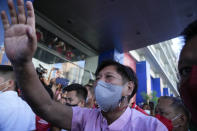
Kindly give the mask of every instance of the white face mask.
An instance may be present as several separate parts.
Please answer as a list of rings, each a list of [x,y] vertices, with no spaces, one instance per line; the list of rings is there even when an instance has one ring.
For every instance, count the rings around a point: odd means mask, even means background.
[[[150,110],[144,110],[146,113],[150,115]]]
[[[10,87],[7,86],[1,90],[0,93],[1,94],[2,93]],[[7,81],[0,83],[0,86],[5,84]]]
[[[107,112],[116,108],[121,100],[122,88],[124,87],[116,85],[115,85],[108,83],[107,83],[103,81],[99,81],[98,80],[97,85],[95,89],[95,95],[96,101],[100,108],[105,112]]]

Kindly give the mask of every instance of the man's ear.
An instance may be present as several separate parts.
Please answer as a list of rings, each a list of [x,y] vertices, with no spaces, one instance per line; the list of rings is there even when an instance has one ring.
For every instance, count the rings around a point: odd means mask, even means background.
[[[13,86],[15,85],[15,82],[12,80],[8,80],[8,85]]]
[[[86,102],[84,100],[80,100],[79,104],[78,105],[78,106],[83,107],[85,107]]]
[[[134,89],[134,82],[133,81],[129,81],[127,84],[128,90],[126,95],[128,96],[131,95]]]
[[[181,114],[180,118],[179,118],[177,123],[179,124],[177,125],[184,126],[186,125],[188,120],[186,116],[183,114]]]
[[[6,84],[8,88],[8,90],[15,90],[15,81],[13,80],[8,80],[6,83]]]

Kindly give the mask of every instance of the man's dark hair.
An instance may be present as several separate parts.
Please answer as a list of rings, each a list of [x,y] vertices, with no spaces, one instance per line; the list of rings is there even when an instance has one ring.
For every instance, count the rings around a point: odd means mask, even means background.
[[[13,67],[10,65],[0,65],[0,70],[7,71],[13,71]]]
[[[197,20],[194,21],[185,28],[181,34],[184,38],[186,43],[194,37],[197,36]]]
[[[87,96],[88,93],[86,88],[79,84],[75,83],[76,84],[72,84],[68,86],[63,89],[63,93],[67,91],[67,92],[72,91],[76,91],[77,98],[78,97],[81,99],[86,100]]]
[[[108,61],[103,61],[98,67],[95,74],[97,76],[101,70],[108,66],[112,66],[111,65],[116,67],[117,72],[122,76],[123,80],[123,82],[125,82],[132,81],[134,84],[134,88],[132,94],[128,97],[128,101],[129,100],[134,96],[137,91],[138,85],[138,81],[135,73],[130,67],[126,66],[123,65],[115,61],[111,60],[106,60]]]
[[[184,114],[187,118],[189,124],[190,118],[190,114],[188,110],[185,106],[182,100],[180,99],[182,98],[177,97],[167,96],[163,96],[159,98],[160,100],[160,98],[164,99],[168,99],[172,101],[171,105],[169,106],[173,107],[173,108],[176,112],[180,112]]]
[[[15,76],[13,71],[13,67],[10,65],[0,65],[0,69],[1,73],[5,75],[4,78],[6,80],[11,79],[15,80]],[[5,74],[14,74],[12,75],[8,75],[8,76]]]

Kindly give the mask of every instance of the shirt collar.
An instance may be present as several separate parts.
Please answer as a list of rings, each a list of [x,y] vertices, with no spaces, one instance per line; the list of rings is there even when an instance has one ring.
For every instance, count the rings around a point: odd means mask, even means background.
[[[1,96],[5,96],[13,94],[11,95],[17,95],[17,92],[12,90],[7,90],[9,91],[6,91],[2,93],[1,92]]]
[[[112,130],[119,130],[123,129],[123,128],[130,118],[131,114],[131,110],[130,107],[127,107],[127,109],[125,111],[119,118],[109,125],[109,129]]]

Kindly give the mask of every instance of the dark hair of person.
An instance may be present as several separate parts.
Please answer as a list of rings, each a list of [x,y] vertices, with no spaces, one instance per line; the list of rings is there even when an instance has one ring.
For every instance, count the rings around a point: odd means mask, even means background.
[[[197,20],[194,21],[187,26],[183,31],[181,34],[184,38],[186,43],[194,37],[197,36]]]
[[[173,107],[173,109],[177,112],[181,112],[182,113],[187,117],[188,123],[189,125],[190,118],[190,114],[188,110],[185,106],[182,100],[180,99],[182,98],[177,97],[167,96],[163,96],[159,98],[159,99],[163,98],[161,99],[168,99],[172,101],[171,105],[169,106]]]
[[[145,106],[149,106],[149,104],[148,103],[144,103],[142,106],[142,108],[143,110]]]
[[[111,60],[106,60],[108,61],[103,61],[98,67],[95,74],[97,76],[101,70],[108,66],[112,66],[111,65],[116,67],[117,72],[122,76],[123,80],[124,83],[130,81],[132,81],[134,84],[134,88],[132,94],[128,97],[128,101],[129,100],[134,96],[137,91],[138,85],[138,81],[135,73],[130,67],[126,66],[123,65],[115,61]]]
[[[51,88],[52,88],[52,85],[48,84],[50,85],[46,85],[43,80],[40,79],[40,81],[48,93],[53,100],[53,92]]]
[[[150,105],[151,110],[154,110],[154,102],[149,102],[149,107]]]
[[[63,93],[67,91],[67,92],[72,91],[76,91],[76,93],[77,97],[82,98],[80,99],[86,100],[88,92],[86,88],[79,84],[75,83],[73,84],[71,84],[66,87],[63,89]]]
[[[20,89],[16,81],[15,82],[15,89],[14,89],[17,93],[19,89]]]
[[[52,99],[53,99],[53,92],[51,88],[49,87],[51,86],[47,86],[45,85],[44,87],[49,94]]]

